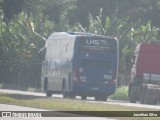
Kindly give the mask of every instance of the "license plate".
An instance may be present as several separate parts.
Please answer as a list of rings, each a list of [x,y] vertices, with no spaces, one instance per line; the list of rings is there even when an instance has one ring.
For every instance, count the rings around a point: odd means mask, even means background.
[[[99,90],[99,88],[95,87],[90,88],[93,90]]]

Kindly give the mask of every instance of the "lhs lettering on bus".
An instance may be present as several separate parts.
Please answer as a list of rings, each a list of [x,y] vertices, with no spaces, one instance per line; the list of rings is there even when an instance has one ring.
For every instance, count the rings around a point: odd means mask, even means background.
[[[100,44],[100,40],[92,40],[86,39],[86,44],[90,44],[99,45]]]

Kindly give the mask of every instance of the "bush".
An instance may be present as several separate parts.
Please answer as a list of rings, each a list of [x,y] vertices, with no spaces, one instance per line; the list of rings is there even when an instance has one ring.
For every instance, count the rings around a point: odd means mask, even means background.
[[[115,100],[128,100],[128,86],[123,86],[119,88],[118,88],[115,93],[115,94],[112,95],[108,98]]]

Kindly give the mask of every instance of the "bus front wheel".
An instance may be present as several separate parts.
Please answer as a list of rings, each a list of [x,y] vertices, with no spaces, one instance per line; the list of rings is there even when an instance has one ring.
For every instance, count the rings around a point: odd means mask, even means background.
[[[66,88],[66,84],[64,80],[62,87],[62,90],[63,98],[66,98],[67,96]]]

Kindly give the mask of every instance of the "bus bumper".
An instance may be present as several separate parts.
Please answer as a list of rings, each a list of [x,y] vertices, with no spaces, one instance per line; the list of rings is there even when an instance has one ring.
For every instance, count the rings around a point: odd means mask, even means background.
[[[73,87],[72,92],[77,95],[83,95],[90,96],[103,95],[107,96],[111,95],[115,93],[116,85],[114,84],[108,84],[96,85],[82,84],[73,84]]]

